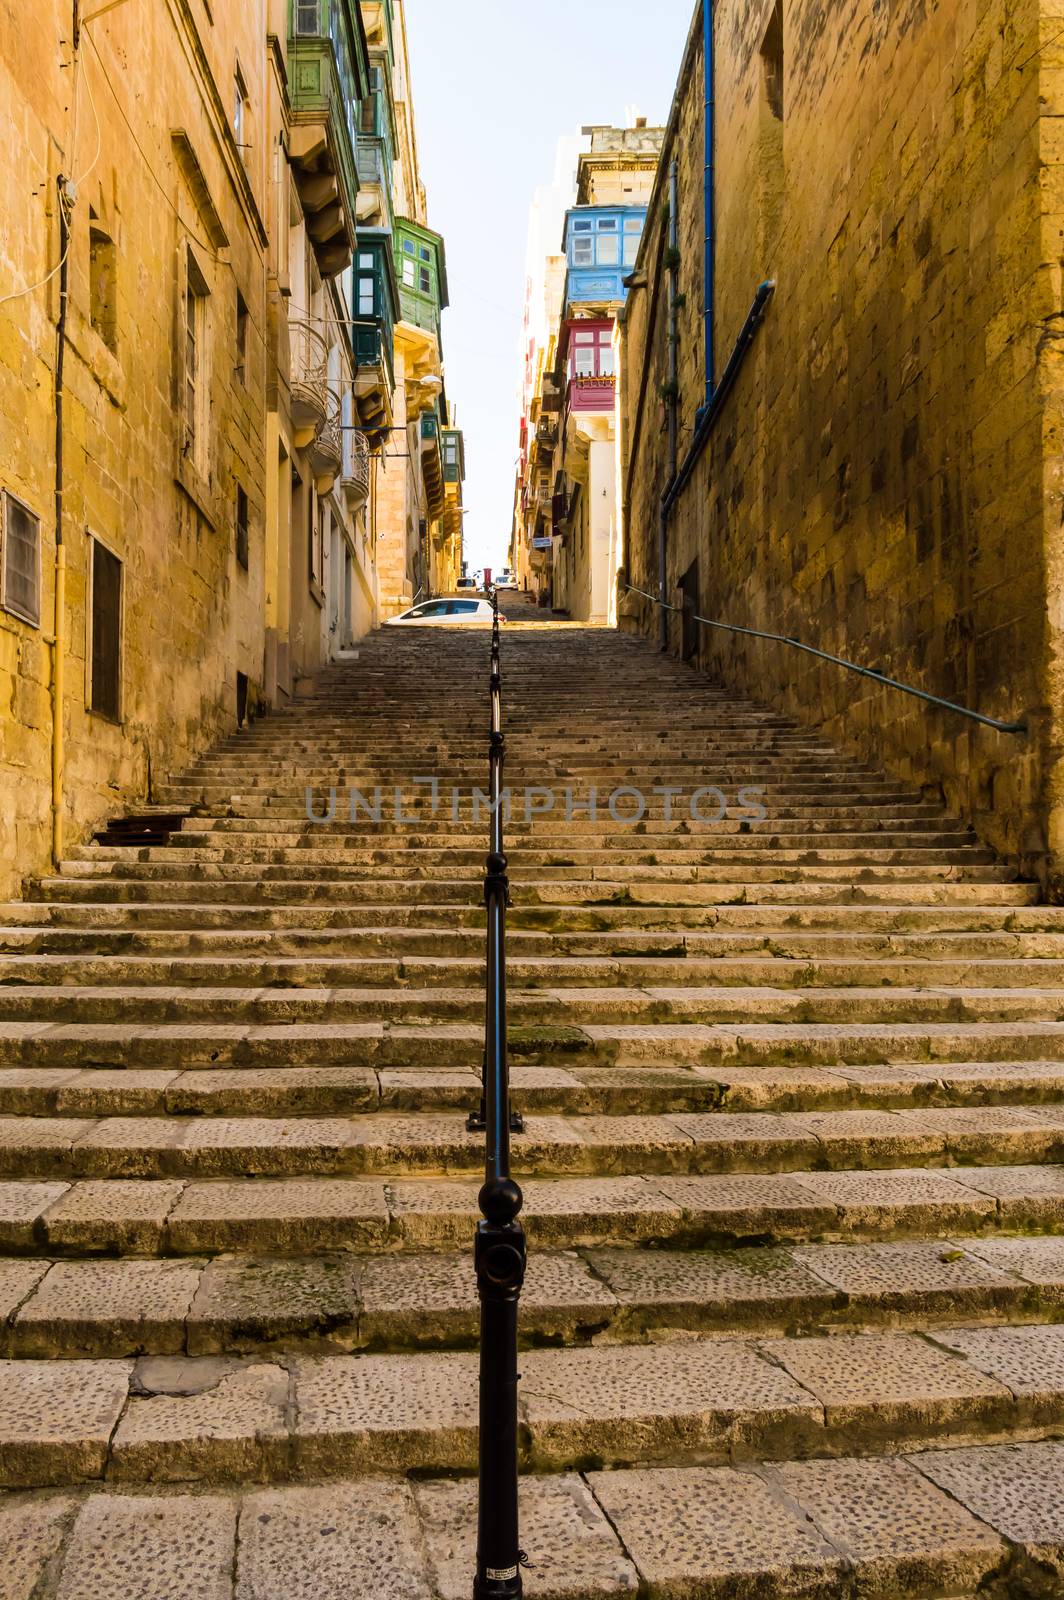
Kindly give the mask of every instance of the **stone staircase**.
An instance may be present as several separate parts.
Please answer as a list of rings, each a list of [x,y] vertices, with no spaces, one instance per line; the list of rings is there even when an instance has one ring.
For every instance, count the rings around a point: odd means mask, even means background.
[[[522,1305],[521,1453],[528,1594],[545,1598],[1041,1597],[1064,1592],[1064,1010],[1064,919],[942,812],[767,710],[734,699],[635,640],[608,631],[540,621],[514,597],[503,639],[512,895],[509,980],[513,1087],[527,1127],[514,1146],[532,1255]],[[240,733],[158,797],[159,814],[182,823],[165,845],[86,845],[0,919],[0,1598],[468,1600],[473,1569],[477,1317],[471,1251],[483,1141],[464,1130],[480,1089],[485,818],[473,820],[469,791],[485,784],[487,637],[483,630],[383,630],[288,711]],[[606,800],[618,786],[638,786],[650,802],[641,822],[615,821]],[[727,819],[693,824],[690,794],[721,789]],[[524,818],[524,786],[554,787],[556,811]],[[380,825],[346,798],[382,787]],[[336,786],[336,818],[309,823],[305,789],[321,814]]]

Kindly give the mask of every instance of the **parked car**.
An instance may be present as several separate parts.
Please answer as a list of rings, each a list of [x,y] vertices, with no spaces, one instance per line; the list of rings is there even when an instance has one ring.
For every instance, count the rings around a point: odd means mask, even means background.
[[[495,584],[497,589],[503,589],[512,590],[517,588],[517,584],[512,572],[509,568],[502,568],[496,577]]]
[[[461,577],[457,579],[457,588],[460,590],[474,590],[478,587],[476,577]]]
[[[386,622],[388,626],[429,624],[491,622],[493,617],[493,607],[484,599],[456,598],[444,597],[420,604]]]

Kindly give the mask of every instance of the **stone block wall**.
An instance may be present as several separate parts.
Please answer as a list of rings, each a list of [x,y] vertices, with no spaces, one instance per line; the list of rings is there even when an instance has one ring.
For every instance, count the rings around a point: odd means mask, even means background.
[[[61,171],[78,181],[72,219],[64,405],[66,605],[65,816],[67,842],[78,842],[109,815],[146,799],[151,789],[236,725],[236,672],[247,674],[253,695],[263,673],[265,332],[263,215],[266,185],[264,7],[258,2],[220,8],[209,27],[185,0],[117,10],[82,32],[75,138],[70,5],[47,0],[27,25],[24,7],[0,0],[0,113],[10,133],[0,158],[0,298],[39,281],[59,259],[56,177]],[[55,433],[54,398],[58,277],[0,306],[0,486],[18,495],[41,519],[41,613],[37,628],[0,609],[0,894],[16,893],[23,876],[47,869],[50,849]],[[122,715],[117,723],[88,711],[87,629],[90,534],[101,538],[123,562]],[[185,450],[183,295],[191,258],[209,293],[204,343],[206,455],[201,473],[191,471]],[[90,289],[90,225],[106,232],[114,247],[113,329],[94,321]],[[229,119],[237,62],[248,91],[248,151],[237,150]],[[236,485],[249,496],[249,569],[236,562]],[[203,183],[193,183],[174,153],[178,129],[194,152]],[[237,292],[249,311],[245,363],[236,351]]]
[[[1064,794],[1057,798],[1060,655],[1061,396],[1060,367],[1062,216],[1056,101],[1064,100],[1060,28],[1036,0],[965,0],[935,7],[922,0],[782,0],[783,75],[773,41],[773,0],[717,0],[715,366],[720,376],[761,280],[777,283],[769,311],[669,526],[669,601],[695,561],[702,614],[802,639],[1000,719],[1028,718],[1027,737],[1001,735],[783,647],[702,629],[699,664],[735,688],[786,710],[839,744],[942,800],[1008,856],[1055,887],[1064,876]],[[681,457],[703,398],[703,69],[700,4],[696,10],[624,330],[621,390],[625,549],[630,582],[657,591],[657,509],[666,478],[665,174],[673,156],[679,162],[680,228],[679,398]],[[656,632],[654,608],[629,596],[620,608],[627,625]]]

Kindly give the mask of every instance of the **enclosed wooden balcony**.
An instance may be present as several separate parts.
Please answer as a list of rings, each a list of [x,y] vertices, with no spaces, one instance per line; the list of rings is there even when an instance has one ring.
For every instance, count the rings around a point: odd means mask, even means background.
[[[371,234],[364,231],[360,236],[354,271],[354,325],[352,331],[352,352],[355,366],[354,393],[358,419],[375,447],[384,436],[392,421],[395,383],[394,354],[394,322],[398,301],[398,289],[395,281],[390,234],[379,230]]]
[[[443,514],[445,506],[444,472],[439,420],[432,412],[424,412],[420,419],[421,462],[427,497],[427,509],[431,520],[438,520]]]
[[[343,0],[291,0],[288,69],[292,122],[288,152],[321,276],[332,277],[349,266],[355,242],[358,183],[356,156],[358,141],[357,111],[369,89],[368,56],[360,22],[351,24],[357,13]]]

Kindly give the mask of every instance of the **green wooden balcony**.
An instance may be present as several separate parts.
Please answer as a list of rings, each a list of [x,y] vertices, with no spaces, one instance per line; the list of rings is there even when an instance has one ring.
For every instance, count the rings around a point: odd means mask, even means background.
[[[288,72],[292,117],[290,152],[307,221],[307,227],[323,274],[330,277],[348,265],[354,247],[359,183],[357,163],[360,109],[370,84],[365,38],[354,0],[290,0]]]

